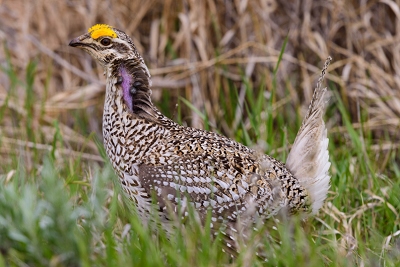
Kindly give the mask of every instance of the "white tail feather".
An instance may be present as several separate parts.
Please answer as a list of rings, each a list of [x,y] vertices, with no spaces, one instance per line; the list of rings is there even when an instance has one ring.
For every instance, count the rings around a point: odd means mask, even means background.
[[[302,186],[307,190],[311,200],[312,213],[316,213],[322,206],[328,192],[330,179],[329,170],[330,164],[329,159],[327,131],[323,118],[326,108],[327,101],[325,94],[328,88],[321,88],[322,84],[328,65],[332,59],[329,56],[325,64],[313,95],[313,97],[306,116],[298,133],[287,159],[286,166],[299,181]]]

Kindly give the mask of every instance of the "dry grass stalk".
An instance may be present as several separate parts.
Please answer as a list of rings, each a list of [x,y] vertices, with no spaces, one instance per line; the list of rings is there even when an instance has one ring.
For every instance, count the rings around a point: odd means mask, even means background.
[[[244,115],[237,110],[233,125],[224,124],[218,102],[219,95],[229,90],[226,79],[230,79],[237,85],[240,104],[245,101],[242,81],[242,73],[258,91],[262,82],[266,78],[265,90],[271,91],[271,72],[275,65],[285,37],[288,36],[288,43],[278,74],[278,99],[285,99],[284,86],[289,87],[291,92],[289,101],[293,103],[309,103],[319,64],[330,53],[335,60],[328,78],[337,84],[340,95],[350,111],[355,127],[359,127],[359,118],[353,104],[358,101],[363,111],[368,113],[368,121],[363,122],[363,131],[374,131],[380,138],[382,125],[397,140],[399,127],[400,107],[400,74],[398,46],[399,32],[395,30],[400,18],[399,6],[393,1],[369,1],[362,5],[355,1],[305,1],[302,5],[271,0],[233,1],[212,0],[208,1],[183,0],[179,1],[135,1],[121,0],[109,2],[33,1],[7,0],[0,7],[1,18],[0,37],[5,43],[17,74],[23,79],[25,66],[32,60],[38,62],[34,87],[37,102],[35,109],[44,108],[45,126],[57,117],[70,132],[74,132],[74,120],[68,115],[71,109],[83,109],[100,115],[104,80],[101,70],[89,58],[67,47],[68,40],[95,23],[104,22],[125,30],[131,35],[150,66],[156,88],[182,88],[178,91],[170,91],[173,96],[183,95],[191,101],[195,107],[206,112],[212,125],[220,126],[230,135]],[[0,100],[5,101],[10,84],[6,76],[0,75]],[[192,118],[190,124],[202,128],[201,121],[195,112],[183,108],[184,116]],[[19,100],[24,99],[25,92],[23,87],[18,86],[15,90]],[[34,118],[37,128],[44,124],[36,114]],[[91,130],[99,131],[99,122],[91,123]],[[5,61],[4,48],[0,53],[0,60]],[[15,108],[21,107],[21,102],[11,98],[16,103]],[[154,98],[161,96],[155,88]],[[176,103],[170,103],[173,110]],[[283,80],[291,76],[291,81]]]

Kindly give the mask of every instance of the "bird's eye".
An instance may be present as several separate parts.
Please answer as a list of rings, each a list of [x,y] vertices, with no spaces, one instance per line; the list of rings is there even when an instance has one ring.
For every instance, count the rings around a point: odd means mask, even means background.
[[[100,42],[103,46],[109,46],[111,43],[111,39],[107,38],[103,38]]]

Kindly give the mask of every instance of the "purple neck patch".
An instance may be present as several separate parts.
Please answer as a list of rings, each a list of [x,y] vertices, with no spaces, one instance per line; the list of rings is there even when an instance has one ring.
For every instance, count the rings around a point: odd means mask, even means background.
[[[126,104],[131,111],[132,111],[132,96],[130,93],[130,89],[132,78],[128,73],[125,67],[121,67],[120,70],[120,74],[122,78],[122,82],[121,85],[123,92],[123,97]]]

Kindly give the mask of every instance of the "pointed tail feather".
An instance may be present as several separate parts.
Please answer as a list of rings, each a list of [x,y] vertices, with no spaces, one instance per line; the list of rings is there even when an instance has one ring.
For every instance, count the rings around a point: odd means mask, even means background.
[[[326,197],[329,186],[330,176],[328,171],[330,166],[328,148],[327,130],[324,123],[323,118],[326,108],[327,100],[325,94],[328,88],[321,88],[323,80],[330,62],[333,59],[329,56],[325,63],[310,105],[307,114],[304,119],[287,159],[286,166],[299,181],[301,185],[307,189],[311,200],[312,213],[316,213],[323,204]]]

